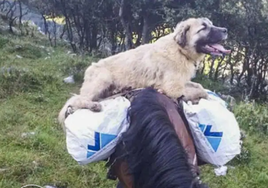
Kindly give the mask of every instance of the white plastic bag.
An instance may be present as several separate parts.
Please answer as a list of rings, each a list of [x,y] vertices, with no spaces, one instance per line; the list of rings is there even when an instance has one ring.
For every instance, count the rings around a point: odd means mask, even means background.
[[[184,110],[186,118],[189,124],[191,132],[193,136],[197,151],[197,155],[204,161],[208,163],[212,164],[216,166],[223,166],[241,152],[240,137],[240,130],[234,114],[227,109],[227,104],[213,92],[207,90],[209,96],[209,100],[201,99],[197,105],[188,104],[184,102],[183,103]]]
[[[209,100],[212,101],[216,101],[222,105],[223,106],[227,108],[228,105],[224,100],[220,98],[220,96],[213,92],[207,89],[205,89],[207,92],[209,96]]]
[[[111,99],[101,102],[103,109],[101,112],[93,112],[87,109],[81,109],[76,111],[68,116],[65,121],[66,133],[66,139],[67,149],[69,153],[78,163],[83,165],[88,163],[97,162],[107,158],[113,153],[118,139],[121,134],[126,131],[129,125],[126,119],[128,107],[130,106],[130,101],[125,98],[120,96],[114,99]]]

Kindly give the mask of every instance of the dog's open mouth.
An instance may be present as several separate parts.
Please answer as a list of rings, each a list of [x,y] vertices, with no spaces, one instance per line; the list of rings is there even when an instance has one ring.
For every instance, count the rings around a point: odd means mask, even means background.
[[[222,56],[226,54],[230,54],[231,52],[231,50],[228,50],[224,48],[221,44],[217,43],[213,44],[208,44],[201,46],[200,47],[203,52],[208,54],[218,56]]]

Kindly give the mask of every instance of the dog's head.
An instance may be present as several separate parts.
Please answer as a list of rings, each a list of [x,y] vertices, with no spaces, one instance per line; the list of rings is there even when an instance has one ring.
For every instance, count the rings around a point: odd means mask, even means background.
[[[228,34],[226,28],[214,26],[212,22],[207,18],[190,18],[177,24],[174,33],[175,34],[174,39],[182,48],[188,50],[186,51],[192,54],[192,55],[197,54],[207,54],[221,56],[224,54],[229,54],[232,50],[226,50],[220,43],[227,39]]]

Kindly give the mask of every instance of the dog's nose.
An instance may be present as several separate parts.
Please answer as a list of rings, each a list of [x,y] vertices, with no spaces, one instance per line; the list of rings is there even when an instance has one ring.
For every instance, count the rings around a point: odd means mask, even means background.
[[[228,29],[227,31],[227,28],[223,28],[223,33],[227,33]]]

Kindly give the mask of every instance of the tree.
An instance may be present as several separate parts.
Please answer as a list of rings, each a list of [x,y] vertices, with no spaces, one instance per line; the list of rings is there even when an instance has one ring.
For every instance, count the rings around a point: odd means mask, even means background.
[[[63,33],[59,36],[62,38],[67,38],[71,46],[75,52],[87,52],[92,53],[109,49],[106,55],[110,55],[139,46],[140,45],[152,42],[172,31],[179,21],[192,17],[207,17],[212,20],[215,25],[227,27],[229,35],[226,45],[231,47],[233,53],[222,59],[220,58],[215,59],[207,57],[203,65],[209,68],[208,75],[210,79],[225,82],[229,77],[229,83],[239,91],[243,90],[250,99],[267,97],[267,76],[268,44],[267,40],[268,32],[268,28],[264,26],[268,24],[268,3],[264,0],[230,0],[226,1],[218,0],[113,0],[71,0],[67,1],[63,0],[49,0],[45,1],[31,0],[22,0],[21,2],[27,3],[37,8],[42,13],[44,20],[49,16],[52,18],[59,17],[64,17],[65,23]]]

